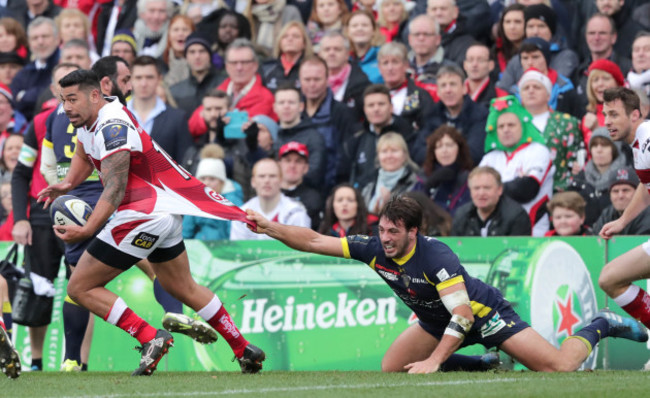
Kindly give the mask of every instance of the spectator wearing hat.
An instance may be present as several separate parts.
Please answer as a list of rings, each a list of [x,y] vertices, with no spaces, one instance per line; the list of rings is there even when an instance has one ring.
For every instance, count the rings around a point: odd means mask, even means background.
[[[593,229],[595,233],[599,232],[605,224],[618,219],[629,205],[639,184],[639,179],[632,167],[624,167],[617,170],[615,179],[611,184],[609,190],[609,194],[611,205],[605,208],[593,225]],[[650,234],[650,207],[646,207],[641,213],[627,224],[619,233],[622,235],[646,235]]]
[[[162,79],[159,61],[150,56],[138,56],[131,67],[132,97],[127,103],[127,107],[132,113],[141,127],[177,162],[181,162],[184,155],[192,140],[187,127],[187,114],[181,110],[166,105],[158,95],[156,90]]]
[[[621,71],[628,71],[632,68],[631,60],[627,57],[621,55],[614,49],[614,45],[618,40],[616,26],[613,20],[609,16],[598,13],[590,17],[587,23],[585,35],[586,45],[580,48],[581,52],[582,61],[576,70],[576,74],[572,77],[576,87],[578,95],[585,99],[587,95],[586,93],[587,81],[590,66],[593,62],[604,59],[609,60],[617,64]]]
[[[479,166],[490,166],[497,170],[501,175],[504,193],[522,205],[529,215],[532,231],[532,236],[543,236],[549,228],[548,215],[545,210],[545,204],[553,194],[553,182],[554,168],[549,150],[545,144],[545,140],[532,122],[532,116],[526,109],[521,106],[516,97],[512,96],[494,98],[491,105],[486,127],[485,149],[486,153]]]
[[[588,76],[586,83],[586,96],[588,103],[585,108],[587,112],[582,119],[581,128],[584,141],[586,147],[589,143],[592,131],[605,125],[605,118],[603,114],[603,96],[606,89],[625,86],[624,76],[616,63],[606,59],[601,59],[593,62],[589,67],[587,72]]]
[[[520,52],[517,61],[519,61],[522,72],[520,76],[528,69],[533,68],[547,77],[551,83],[551,95],[549,99],[548,105],[554,110],[570,114],[576,117],[582,117],[584,114],[584,109],[579,107],[579,103],[575,89],[570,79],[563,75],[553,68],[548,66],[551,55],[550,50],[549,43],[541,38],[534,37],[525,39],[520,48]],[[502,89],[519,96],[519,85],[515,84],[509,88],[502,87],[503,80],[497,83],[497,88]],[[518,83],[521,78],[519,76]]]
[[[201,101],[204,95],[212,89],[218,86],[224,77],[212,66],[211,58],[212,60],[211,46],[209,40],[202,34],[198,32],[194,32],[185,40],[185,57],[187,61],[189,69],[189,74],[188,78],[177,83],[170,87],[170,91],[174,99],[181,109],[182,109],[190,116],[201,105]]]
[[[439,26],[441,31],[441,37],[440,46],[444,48],[445,52],[445,57],[456,63],[458,65],[462,65],[468,48],[476,40],[468,34],[465,17],[459,13],[459,8],[456,4],[456,0],[428,0],[427,5],[427,14],[435,19]]]
[[[0,83],[1,83],[7,86],[10,86],[14,78],[19,71],[24,67],[25,63],[25,59],[21,57],[15,52],[0,52]]]
[[[266,158],[258,161],[254,166],[252,172],[251,184],[257,195],[240,207],[244,210],[251,209],[263,215],[268,219],[283,224],[311,228],[311,221],[304,206],[299,202],[286,196],[281,192],[282,172],[279,164],[275,159]],[[254,233],[248,229],[245,223],[237,222],[231,226],[230,240],[252,240],[273,239],[265,235]]]
[[[594,131],[589,142],[589,151],[591,157],[584,166],[584,170],[575,175],[568,189],[580,193],[587,202],[586,215],[586,224],[591,226],[608,205],[610,205],[609,190],[612,183],[616,178],[619,169],[632,165],[630,161],[612,139],[607,128],[601,127]]]
[[[237,39],[226,49],[225,57],[226,71],[229,77],[217,87],[230,95],[232,101],[230,106],[231,110],[243,111],[247,112],[249,118],[258,115],[265,115],[276,121],[277,117],[273,110],[273,95],[263,84],[263,80],[258,73],[259,62],[252,43],[246,39]],[[193,136],[202,135],[207,129],[207,125],[200,115],[201,111],[200,106],[192,115],[189,122],[190,132]],[[190,35],[188,43],[192,40]]]
[[[117,31],[116,31],[111,40],[110,53],[109,55],[118,56],[127,61],[128,65],[132,65],[137,55],[137,45],[132,32],[127,29],[122,29]]]
[[[243,203],[243,193],[240,184],[231,180],[226,177],[226,169],[223,160],[214,158],[204,158],[199,162],[195,176],[209,188],[224,197],[236,206],[241,206]],[[193,216],[185,216],[183,219],[183,239],[196,239],[204,241],[225,240],[230,239],[230,234],[232,221],[222,220]]]
[[[574,76],[575,71],[579,63],[579,58],[575,52],[567,48],[562,48],[558,42],[553,41],[556,31],[556,15],[554,11],[544,4],[538,4],[536,5],[528,6],[524,11],[526,42],[534,38],[543,40],[547,44],[537,44],[546,47],[547,45],[549,49],[544,49],[548,68],[555,70],[559,74],[568,78]],[[520,59],[520,55],[512,57],[509,61],[497,87],[508,90],[517,83],[523,73],[528,68],[522,68],[522,64]]]
[[[309,156],[304,157],[308,159],[308,169],[304,177],[304,183],[312,187],[320,189],[324,181],[326,161],[326,154],[325,141],[323,137],[314,126],[310,118],[302,118],[304,107],[301,92],[290,83],[284,83],[286,84],[278,88],[274,95],[274,110],[279,119],[279,128],[274,147],[278,150],[286,144],[290,142],[298,142],[306,146]]]
[[[304,205],[311,220],[311,226],[313,230],[319,226],[321,218],[320,214],[323,209],[324,201],[322,196],[319,191],[307,185],[304,180],[305,177],[309,171],[310,152],[305,144],[295,141],[291,141],[281,146],[278,152],[278,157],[282,175],[281,187],[284,195],[298,201]]]
[[[59,39],[54,21],[52,19],[44,17],[38,17],[31,22],[27,30],[30,50],[34,60],[28,64],[15,76],[11,86],[11,90],[14,95],[15,109],[21,112],[29,121],[33,116],[38,96],[43,90],[47,89],[51,81],[52,70],[59,60]]]
[[[138,17],[133,27],[133,32],[136,42],[138,51],[138,55],[149,55],[157,58],[161,56],[166,46],[169,23],[174,11],[174,3],[170,0],[138,0],[137,6],[138,12]]]
[[[113,37],[126,31],[131,31],[138,17],[138,13],[137,6],[138,0],[119,0],[117,1],[105,1],[101,2],[97,17],[95,37],[96,37],[96,47],[101,56],[113,55],[111,51]],[[137,44],[133,46],[137,51]]]
[[[543,135],[546,145],[550,150],[555,170],[553,178],[555,191],[564,191],[571,180],[573,164],[576,160],[578,151],[581,147],[581,135],[578,120],[569,114],[552,110],[548,105],[552,90],[550,79],[535,69],[530,69],[524,73],[518,84],[522,105],[533,117],[532,122]]]

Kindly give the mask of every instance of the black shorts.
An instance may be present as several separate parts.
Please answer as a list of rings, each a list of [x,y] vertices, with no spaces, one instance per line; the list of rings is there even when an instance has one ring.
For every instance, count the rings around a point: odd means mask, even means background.
[[[462,343],[461,347],[470,346],[476,344],[480,344],[489,349],[493,347],[498,347],[509,338],[531,326],[521,319],[507,300],[502,300],[498,306],[489,316],[489,320],[479,328],[472,328]],[[427,332],[439,340],[442,338],[446,325],[442,326],[432,325],[419,321],[419,325]]]
[[[52,226],[48,226],[32,225],[32,246],[27,245],[24,249],[24,262],[29,264],[31,271],[52,281],[57,277],[62,257],[64,253],[64,245],[62,241],[55,236]]]
[[[105,264],[118,269],[127,270],[132,266],[142,259],[123,252],[103,241],[95,237],[88,246],[87,250],[89,254]],[[185,249],[184,242],[183,241],[171,247],[163,248],[158,247],[151,252],[146,258],[153,263],[159,263],[171,260],[179,256]]]

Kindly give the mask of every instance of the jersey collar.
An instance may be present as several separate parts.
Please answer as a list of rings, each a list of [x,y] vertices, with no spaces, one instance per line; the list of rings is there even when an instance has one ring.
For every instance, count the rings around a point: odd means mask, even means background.
[[[417,244],[417,240],[411,251],[403,257],[399,258],[393,258],[392,260],[399,265],[403,265],[412,258],[415,252]]]

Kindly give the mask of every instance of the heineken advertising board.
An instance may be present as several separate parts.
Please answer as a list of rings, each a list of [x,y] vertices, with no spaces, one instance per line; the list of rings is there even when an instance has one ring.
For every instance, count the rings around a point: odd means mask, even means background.
[[[193,275],[198,282],[216,292],[247,338],[267,352],[266,370],[378,370],[383,356],[393,340],[416,319],[411,312],[370,268],[355,261],[296,252],[275,241],[235,242],[214,242],[186,241]],[[586,324],[605,303],[605,296],[595,284],[605,261],[605,243],[593,236],[561,239],[499,238],[442,238],[456,253],[470,274],[499,288],[521,316],[555,346]],[[209,346],[201,345],[182,335],[176,335],[174,346],[160,365],[160,369],[184,371],[217,370],[238,371],[232,352],[223,339]],[[91,370],[132,371],[138,361],[140,353],[130,348],[139,344],[130,335],[97,318],[89,362]],[[122,297],[131,308],[155,327],[160,327],[163,310],[154,299],[152,283],[141,271],[134,267],[109,284],[108,288]],[[584,368],[639,369],[647,360],[648,348],[633,342],[622,356],[616,352],[620,342],[616,341],[595,350]],[[57,370],[63,358],[63,332],[60,312],[66,284],[61,277],[55,284],[57,291],[53,321],[45,342],[44,364],[45,370]],[[29,340],[24,326],[14,326],[16,344],[25,363],[29,363]],[[481,345],[462,349],[465,354],[480,354],[485,351]],[[609,243],[611,257],[617,243]],[[626,248],[634,245],[626,241]]]

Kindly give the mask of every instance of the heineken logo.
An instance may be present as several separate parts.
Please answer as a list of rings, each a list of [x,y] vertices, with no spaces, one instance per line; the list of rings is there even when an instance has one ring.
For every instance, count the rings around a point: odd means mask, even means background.
[[[569,285],[562,285],[556,292],[554,301],[553,314],[553,323],[555,327],[555,332],[558,339],[562,340],[567,337],[572,335],[580,328],[584,326],[579,296],[573,291]]]
[[[243,300],[243,311],[241,333],[246,334],[271,332],[337,328],[361,326],[395,324],[398,320],[396,312],[397,302],[394,297],[380,298],[368,298],[360,300],[349,298],[347,293],[339,293],[336,301],[324,301],[317,303],[297,303],[294,296],[287,297],[283,305],[273,304],[269,305],[269,298],[263,298]]]

